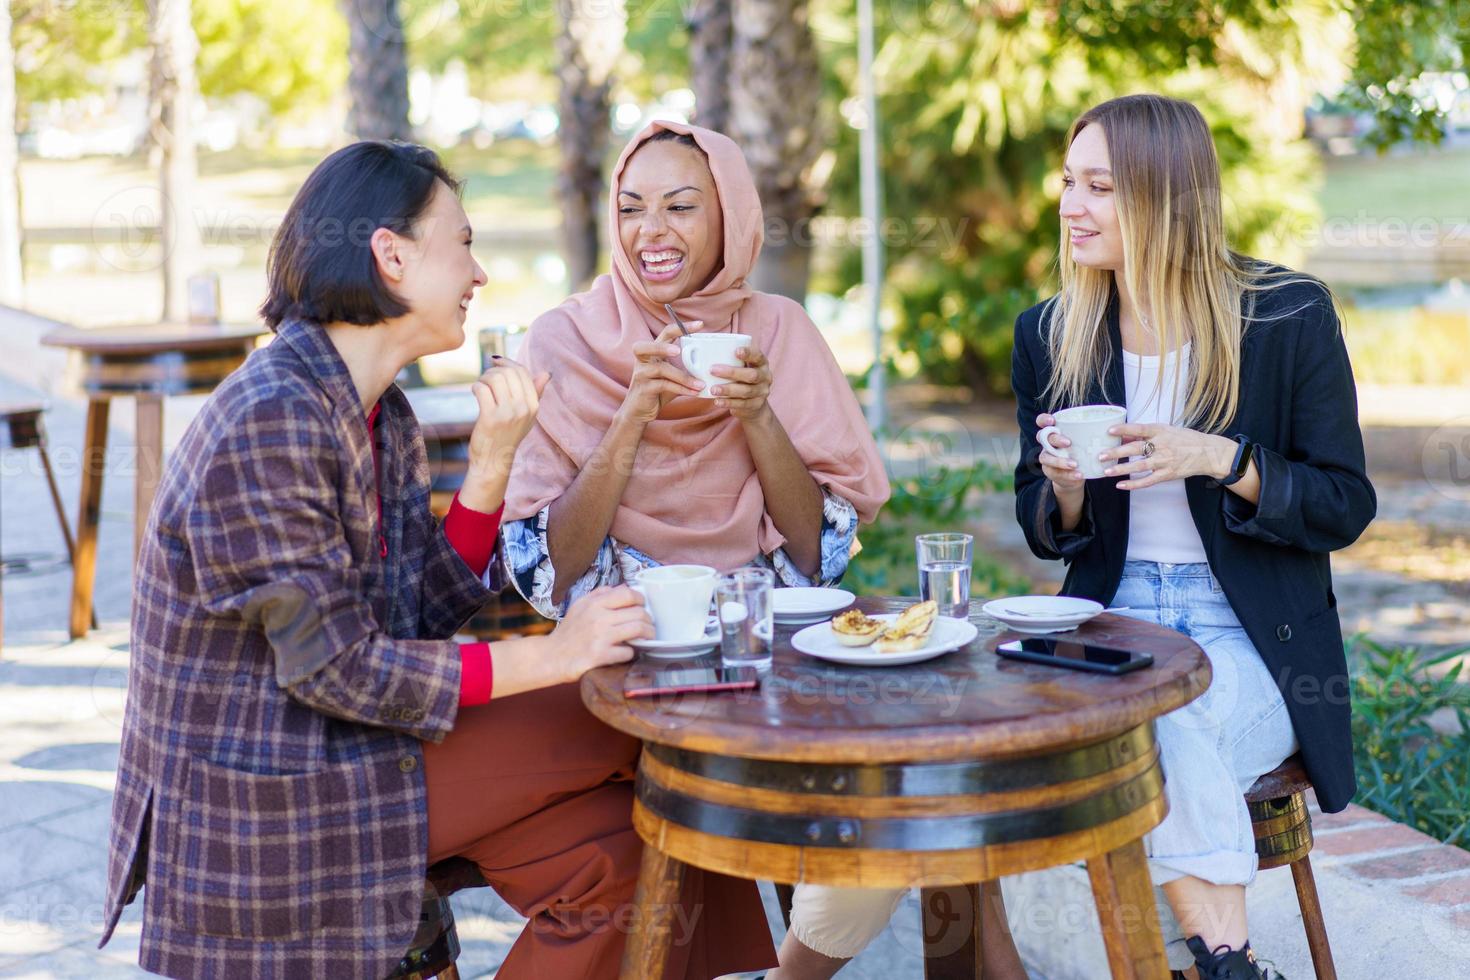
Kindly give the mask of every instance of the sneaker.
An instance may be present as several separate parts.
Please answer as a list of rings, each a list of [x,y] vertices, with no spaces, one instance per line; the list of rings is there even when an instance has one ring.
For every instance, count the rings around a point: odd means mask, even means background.
[[[1269,971],[1260,965],[1248,941],[1238,950],[1222,944],[1211,951],[1200,937],[1194,936],[1187,939],[1187,946],[1195,958],[1197,971],[1201,980],[1285,980],[1282,976],[1273,970]]]

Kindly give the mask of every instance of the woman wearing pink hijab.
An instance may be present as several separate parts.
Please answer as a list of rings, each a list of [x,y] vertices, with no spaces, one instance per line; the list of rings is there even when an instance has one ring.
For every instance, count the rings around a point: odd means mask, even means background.
[[[597,587],[621,583],[644,567],[695,562],[724,571],[750,565],[772,568],[781,586],[835,583],[846,570],[858,525],[872,522],[890,493],[883,463],[850,386],[820,333],[798,302],[752,290],[746,281],[762,246],[764,217],[754,183],[739,147],[719,132],[658,120],[625,147],[612,176],[609,207],[613,270],[532,323],[525,349],[529,370],[551,374],[535,427],[517,451],[506,499],[503,560],[518,589],[543,615],[559,619],[570,604]],[[884,927],[902,892],[798,887],[789,932],[774,978],[828,977]],[[670,322],[663,305],[670,302],[690,332],[740,333],[753,338],[737,367],[716,367],[715,399],[694,397],[703,386],[678,364],[680,328]]]
[[[545,615],[558,619],[569,602],[601,585],[616,584],[644,566],[684,562],[711,565],[722,571],[753,564],[772,567],[783,586],[835,582],[845,570],[858,523],[871,522],[890,492],[882,461],[853,393],[819,331],[796,301],[752,290],[745,282],[762,245],[763,217],[753,181],[738,146],[719,133],[671,122],[652,122],[624,151],[613,174],[609,221],[613,233],[612,272],[532,323],[526,347],[530,370],[551,374],[536,426],[518,450],[507,498],[506,560],[520,591]],[[702,385],[677,364],[679,327],[670,324],[663,304],[671,302],[691,332],[742,333],[753,337],[740,367],[719,367],[715,400],[694,397]]]

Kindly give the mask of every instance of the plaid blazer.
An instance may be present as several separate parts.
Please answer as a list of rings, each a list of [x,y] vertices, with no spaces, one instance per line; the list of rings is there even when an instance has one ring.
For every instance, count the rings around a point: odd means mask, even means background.
[[[104,945],[125,905],[146,882],[140,965],[172,977],[382,978],[410,944],[418,921],[427,856],[427,823],[420,739],[441,740],[456,720],[461,662],[451,635],[490,595],[458,557],[429,511],[429,472],[421,432],[401,390],[389,388],[375,429],[381,470],[376,481],[362,406],[346,367],[321,329],[304,323],[288,323],[210,396],[167,466],[147,527],[136,573],[128,692],[111,826]]]

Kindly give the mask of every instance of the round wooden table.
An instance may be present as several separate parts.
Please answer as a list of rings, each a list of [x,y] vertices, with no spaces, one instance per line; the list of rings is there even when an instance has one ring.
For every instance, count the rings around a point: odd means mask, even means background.
[[[69,349],[68,383],[89,399],[86,425],[69,631],[73,639],[84,635],[89,627],[96,568],[97,535],[111,398],[122,396],[135,397],[136,419],[135,559],[162,471],[163,449],[163,399],[170,395],[209,393],[245,360],[267,328],[256,325],[201,325],[165,323],[149,325],[89,329],[67,328],[51,332],[41,340],[44,345]]]
[[[771,671],[757,691],[625,700],[621,685],[630,665],[601,668],[583,675],[581,690],[585,705],[606,724],[643,740],[633,821],[646,846],[636,895],[640,911],[623,960],[623,980],[660,976],[670,942],[673,906],[685,864],[746,878],[845,886],[968,889],[974,910],[985,886],[1003,876],[1086,860],[1113,978],[1166,979],[1168,971],[1141,837],[1167,813],[1152,720],[1200,695],[1210,683],[1210,664],[1197,644],[1177,632],[1112,614],[1102,615],[1065,638],[1118,643],[1153,655],[1154,666],[1117,678],[1004,660],[993,653],[994,644],[1019,636],[977,612],[971,618],[981,632],[969,647],[908,667],[866,668],[832,664],[800,654],[789,645],[792,630],[778,628]],[[979,914],[962,924],[971,932],[943,949],[926,948],[926,977],[974,975],[979,960]],[[857,604],[869,613],[897,611],[915,600],[863,598]],[[926,893],[926,943],[933,941]]]

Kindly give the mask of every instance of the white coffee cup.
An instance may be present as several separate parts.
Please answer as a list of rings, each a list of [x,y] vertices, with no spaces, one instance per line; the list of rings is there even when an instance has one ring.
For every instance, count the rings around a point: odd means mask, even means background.
[[[729,333],[696,333],[680,337],[681,359],[689,373],[705,383],[698,397],[713,398],[710,387],[729,380],[712,374],[711,369],[717,365],[738,366],[742,363],[735,353],[738,349],[749,346],[752,339],[750,335]]]
[[[1085,479],[1103,478],[1105,468],[1109,465],[1098,460],[1097,455],[1107,449],[1121,445],[1122,437],[1108,434],[1109,428],[1126,422],[1127,411],[1124,407],[1104,404],[1073,407],[1054,413],[1056,424],[1041,428],[1036,437],[1041,446],[1057,455],[1073,459],[1078,462],[1078,470]],[[1071,447],[1057,448],[1049,443],[1048,438],[1051,433],[1059,433],[1071,441]]]
[[[660,641],[692,642],[705,636],[717,574],[713,567],[687,564],[677,564],[642,569],[629,585],[644,596],[646,606],[654,623],[656,639]]]

